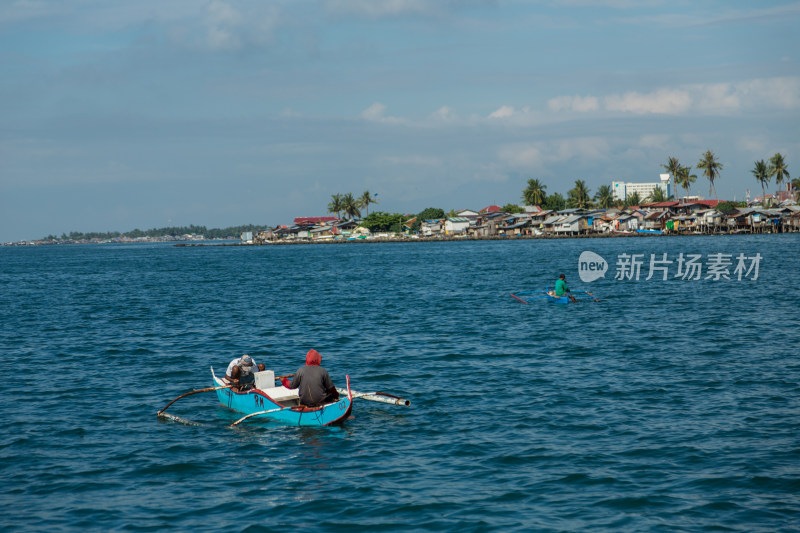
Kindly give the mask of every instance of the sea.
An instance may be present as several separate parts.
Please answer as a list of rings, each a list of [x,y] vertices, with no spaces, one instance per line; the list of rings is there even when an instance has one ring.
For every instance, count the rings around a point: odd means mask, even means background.
[[[374,243],[278,246],[175,246],[169,243],[0,247],[0,362],[3,376],[0,445],[0,531],[160,531],[533,532],[795,532],[800,530],[800,234]],[[192,424],[160,419],[155,413],[182,393],[211,386],[211,368],[221,375],[231,360],[246,353],[279,375],[294,373],[313,347],[336,384],[364,392],[381,391],[411,400],[408,407],[356,400],[351,418],[338,427],[298,428],[253,419],[230,428],[241,415],[220,406],[213,391],[186,396],[167,410]],[[563,272],[572,291],[588,290],[598,299],[558,305],[539,298],[524,304],[510,295],[550,288]]]

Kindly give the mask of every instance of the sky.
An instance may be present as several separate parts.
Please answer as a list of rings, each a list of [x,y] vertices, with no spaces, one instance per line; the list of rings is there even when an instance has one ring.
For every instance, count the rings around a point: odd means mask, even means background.
[[[761,196],[751,171],[755,162],[781,152],[794,179],[800,168],[800,2],[763,0],[284,0],[135,0],[0,0],[0,242],[36,239],[71,232],[101,232],[195,225],[218,228],[248,224],[291,224],[296,216],[325,216],[332,194],[369,191],[379,201],[370,210],[415,214],[429,207],[458,210],[520,202],[528,179],[539,179],[550,193],[566,194],[579,178],[594,192],[615,180],[655,182],[670,155],[699,175],[690,193],[710,198],[708,182],[695,165],[707,149],[724,165],[716,186],[719,199],[744,200],[747,189]]]

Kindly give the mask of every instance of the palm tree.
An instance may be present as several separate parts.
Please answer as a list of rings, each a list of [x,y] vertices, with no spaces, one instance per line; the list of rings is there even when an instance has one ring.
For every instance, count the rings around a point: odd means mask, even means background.
[[[338,193],[333,195],[332,194],[332,199],[328,206],[328,212],[336,214],[337,218],[339,218],[339,214],[344,208],[342,200],[342,195]]]
[[[528,186],[524,189],[522,198],[526,203],[528,205],[541,205],[545,202],[546,196],[545,190],[546,186],[542,184],[538,179],[528,179]]]
[[[659,186],[653,189],[650,194],[647,198],[650,202],[663,202],[668,201],[668,197],[662,188]]]
[[[364,191],[358,201],[361,207],[366,209],[367,217],[369,214],[369,204],[377,204],[378,202],[368,191]]]
[[[710,183],[709,195],[713,190],[715,201],[717,198],[715,185],[714,181],[720,178],[720,172],[724,166],[716,158],[714,154],[711,150],[707,150],[697,164],[698,169],[702,169],[704,174]]]
[[[625,200],[625,206],[637,206],[641,203],[641,199],[638,193],[639,192],[634,192],[630,194],[629,194]]]
[[[787,169],[787,165],[783,157],[780,153],[776,153],[770,160],[770,163],[768,171],[770,176],[775,176],[777,186],[778,186],[779,191],[784,180],[790,180],[790,176]]]
[[[677,186],[677,182],[678,176],[681,166],[679,162],[678,158],[672,156],[668,158],[667,163],[661,166],[671,175],[674,186]],[[677,193],[674,194],[677,200]]]
[[[766,207],[766,198],[765,185],[769,183],[771,176],[771,168],[767,166],[767,164],[763,159],[755,162],[755,166],[751,171],[755,178],[762,186],[762,207]]]
[[[614,201],[612,189],[609,185],[603,185],[598,188],[597,192],[594,197],[594,200],[597,206],[604,209],[608,209],[613,205]]]
[[[576,180],[573,188],[568,193],[569,197],[568,202],[572,207],[584,209],[591,206],[591,199],[588,188],[583,180]]]
[[[676,183],[686,190],[686,196],[688,196],[691,184],[695,182],[697,178],[696,174],[691,174],[691,166],[680,166],[680,167],[676,176]]]
[[[359,205],[359,201],[355,199],[352,193],[346,193],[342,198],[342,209],[349,218],[352,219],[361,215]]]

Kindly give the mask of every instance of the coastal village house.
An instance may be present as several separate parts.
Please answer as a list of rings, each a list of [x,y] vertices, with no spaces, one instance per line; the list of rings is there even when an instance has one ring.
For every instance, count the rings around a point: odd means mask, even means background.
[[[433,239],[461,238],[550,237],[581,236],[595,234],[631,234],[639,232],[668,234],[800,232],[800,208],[792,198],[771,207],[755,205],[723,211],[718,209],[720,201],[687,198],[680,201],[647,203],[622,209],[618,208],[586,210],[576,209],[544,210],[537,206],[524,206],[524,213],[505,213],[495,204],[479,210],[463,209],[455,212],[456,216],[439,219],[420,221],[418,234],[413,237]],[[255,233],[247,232],[242,234],[243,242],[258,244],[285,242],[317,242],[347,240],[367,240],[379,238],[396,238],[395,234],[372,235],[366,228],[358,227],[358,221],[327,217],[297,217],[290,226],[279,226]],[[411,235],[413,222],[417,220],[413,217],[405,224],[405,232]]]

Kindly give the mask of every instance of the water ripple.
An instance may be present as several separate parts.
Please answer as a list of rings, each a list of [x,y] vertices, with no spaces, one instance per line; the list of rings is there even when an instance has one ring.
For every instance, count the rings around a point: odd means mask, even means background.
[[[182,248],[161,245],[0,248],[0,367],[6,374],[4,432],[0,437],[1,498],[8,510],[0,520],[2,530],[269,531],[289,527],[313,531],[700,531],[795,532],[800,504],[800,363],[796,360],[800,245],[795,235],[735,238],[637,239],[322,246]],[[213,392],[189,396],[169,409],[197,426],[158,421],[154,413],[183,391],[210,386],[209,367],[221,372],[231,358],[247,352],[280,374],[293,373],[313,346],[339,386],[349,374],[354,389],[387,391],[413,400],[410,409],[357,402],[352,418],[338,428],[292,428],[261,422],[229,428],[237,414],[216,404]],[[761,253],[765,259],[758,282],[616,281],[602,278],[591,286],[603,301],[589,305],[521,305],[507,295],[514,290],[537,289],[563,271],[577,288],[577,256],[589,248],[611,261],[617,253]]]

